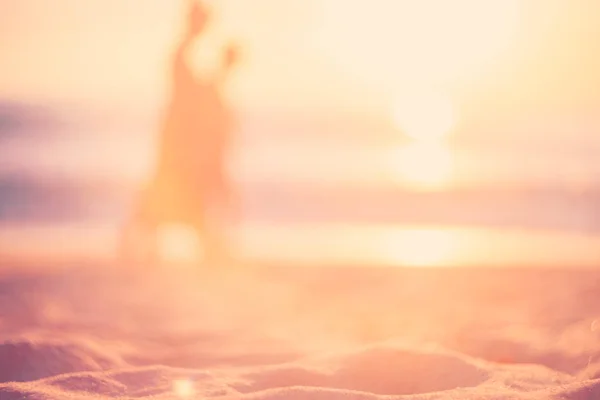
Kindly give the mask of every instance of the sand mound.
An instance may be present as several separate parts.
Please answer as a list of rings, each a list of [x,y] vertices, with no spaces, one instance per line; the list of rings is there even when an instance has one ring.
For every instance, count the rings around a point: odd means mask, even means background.
[[[597,378],[600,370],[600,336],[590,328],[592,322],[584,320],[546,332],[541,332],[530,326],[511,326],[491,331],[472,331],[458,335],[447,345],[460,353],[504,364],[533,364],[542,365],[554,370],[586,378]]]
[[[25,382],[68,373],[87,371],[98,371],[125,365],[117,358],[103,353],[84,343],[75,341],[64,341],[44,339],[24,339],[7,340],[0,344],[0,382]]]
[[[27,398],[25,393],[22,391],[16,388],[6,387],[0,387],[0,398],[3,400],[19,400]]]
[[[432,392],[453,389],[459,387],[472,387],[480,384],[488,378],[489,374],[482,365],[478,365],[472,360],[457,354],[447,353],[440,350],[433,352],[422,352],[390,346],[380,346],[343,358],[335,378],[341,388],[368,392],[385,395],[412,394]]]
[[[579,382],[565,387],[553,388],[546,391],[543,396],[538,397],[543,399],[549,398],[559,400],[591,400],[600,399],[600,380],[590,380],[592,381]]]
[[[4,400],[55,399],[75,399],[92,397],[96,399],[137,398],[153,397],[162,398],[201,396],[203,398],[224,396],[232,394],[239,394],[220,379],[206,372],[201,371],[187,370],[158,366],[117,370],[66,374],[33,382],[21,383],[14,382],[0,385],[0,399]]]
[[[440,350],[432,351],[418,351],[391,345],[381,345],[353,353],[324,360],[311,366],[293,365],[265,369],[259,372],[252,372],[244,376],[244,383],[233,386],[239,391],[246,393],[276,388],[300,386],[311,387],[322,387],[371,393],[381,395],[400,395],[425,393],[477,386],[488,380],[491,374],[487,369],[487,365],[460,355]]]
[[[571,271],[569,277],[532,274],[529,282],[521,282],[522,276],[498,282],[501,288],[510,287],[509,295],[482,296],[490,290],[482,283],[483,273],[476,279],[466,276],[448,283],[443,278],[425,286],[423,276],[402,275],[393,283],[394,270],[378,272],[390,282],[360,280],[361,272],[344,284],[342,270],[331,275],[317,270],[303,280],[285,271],[276,279],[269,276],[238,279],[228,285],[194,281],[176,273],[168,279],[132,279],[110,272],[55,278],[40,276],[13,285],[9,274],[3,278],[7,303],[0,303],[2,322],[11,328],[0,343],[0,400],[106,400],[148,398],[155,400],[288,400],[292,399],[355,400],[547,400],[579,400],[600,399],[600,357],[596,302],[589,301],[589,307],[574,301],[593,279],[586,275],[577,281]],[[372,323],[382,332],[363,340],[356,333]],[[542,275],[547,281],[535,292],[527,288]],[[490,271],[489,286],[498,280]],[[560,288],[567,293],[556,298]],[[508,283],[524,286],[517,290]],[[399,291],[397,287],[418,289]]]
[[[94,393],[100,395],[112,397],[116,397],[125,395],[127,391],[127,387],[118,381],[107,376],[97,375],[90,373],[82,373],[84,374],[68,375],[63,375],[51,378],[43,382],[47,385],[63,391],[87,393]]]
[[[495,364],[439,349],[418,350],[387,344],[383,344],[347,354],[308,359],[301,363],[267,367],[248,367],[242,370],[233,368],[204,371],[157,366],[64,374],[32,382],[0,384],[0,400],[32,400],[86,399],[92,396],[96,399],[140,398],[151,397],[158,400],[210,398],[227,399],[283,400],[298,399],[363,399],[442,400],[458,398],[463,399],[538,399],[583,400],[594,399],[600,395],[600,380],[575,382],[573,377],[537,365],[522,365],[514,366]]]

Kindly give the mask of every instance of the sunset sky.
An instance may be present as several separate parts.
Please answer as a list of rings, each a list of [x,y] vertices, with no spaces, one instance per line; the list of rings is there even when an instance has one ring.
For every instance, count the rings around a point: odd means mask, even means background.
[[[242,130],[260,133],[238,146],[243,149],[233,166],[241,180],[330,184],[403,186],[414,190],[439,191],[468,184],[501,185],[517,184],[596,185],[600,172],[596,164],[600,138],[600,0],[211,0],[214,13],[208,36],[200,40],[194,61],[198,74],[210,72],[222,45],[233,39],[242,45],[242,62],[229,89],[230,100],[251,120],[242,120]],[[5,102],[25,102],[45,106],[63,105],[114,110],[116,129],[90,124],[63,139],[42,136],[2,149],[5,165],[57,176],[117,177],[129,185],[145,180],[153,164],[153,126],[129,125],[122,115],[136,110],[154,117],[156,108],[166,102],[167,68],[184,19],[185,0],[0,0],[0,106]],[[438,244],[443,254],[449,248],[447,236],[418,231],[417,242]],[[484,144],[474,150],[446,140],[455,133]],[[301,119],[307,115],[320,116],[318,128]],[[420,253],[408,263],[431,262]],[[379,132],[391,133],[391,140],[379,140]],[[549,219],[568,216],[553,211]],[[363,141],[347,139],[358,132]],[[341,140],[328,142],[330,133]],[[285,115],[295,116],[280,124]]]
[[[592,0],[459,0],[451,2],[429,0],[417,2],[406,0],[284,0],[214,0],[215,15],[208,44],[198,58],[199,66],[215,54],[216,44],[233,37],[245,46],[245,62],[232,87],[233,98],[242,105],[293,107],[337,106],[363,110],[390,106],[421,90],[441,90],[468,112],[487,108],[486,114],[509,115],[582,111],[594,107],[600,81],[600,3]],[[181,25],[183,2],[166,0],[22,0],[16,1],[0,0],[0,95],[7,99],[68,100],[135,106],[154,104],[162,98],[167,57]]]

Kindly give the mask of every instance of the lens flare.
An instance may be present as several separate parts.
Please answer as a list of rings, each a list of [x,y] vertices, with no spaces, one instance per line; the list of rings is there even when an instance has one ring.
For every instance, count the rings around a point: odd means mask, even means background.
[[[173,388],[172,386],[173,391],[178,398],[185,399],[189,399],[195,395],[195,389],[194,385],[192,381],[188,379],[178,379],[173,382]]]

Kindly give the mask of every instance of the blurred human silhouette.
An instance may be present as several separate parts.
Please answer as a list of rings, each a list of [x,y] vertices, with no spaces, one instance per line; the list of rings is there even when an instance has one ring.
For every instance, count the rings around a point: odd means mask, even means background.
[[[238,48],[231,44],[223,50],[221,65],[212,76],[197,77],[191,69],[187,57],[193,42],[204,33],[209,17],[208,10],[198,1],[190,0],[190,5],[187,26],[175,52],[172,64],[171,79],[172,83],[171,96],[160,133],[157,164],[149,185],[143,190],[123,233],[123,255],[156,259],[158,255],[157,231],[162,225],[171,223],[184,224],[193,228],[202,244],[206,261],[222,260],[229,255],[224,226],[233,212],[235,201],[226,170],[233,126],[233,117],[222,95],[222,89],[232,68],[238,60]]]

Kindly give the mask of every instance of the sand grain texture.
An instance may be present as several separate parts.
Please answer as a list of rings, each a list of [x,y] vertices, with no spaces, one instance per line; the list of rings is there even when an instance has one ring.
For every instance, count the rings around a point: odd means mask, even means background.
[[[600,291],[600,272],[568,270],[519,270],[339,268],[266,268],[223,274],[198,275],[182,269],[144,272],[109,267],[79,269],[30,274],[4,273],[0,279],[0,400],[125,399],[129,398],[176,399],[271,399],[376,400],[533,399],[592,400],[600,398],[600,311],[596,305]]]

